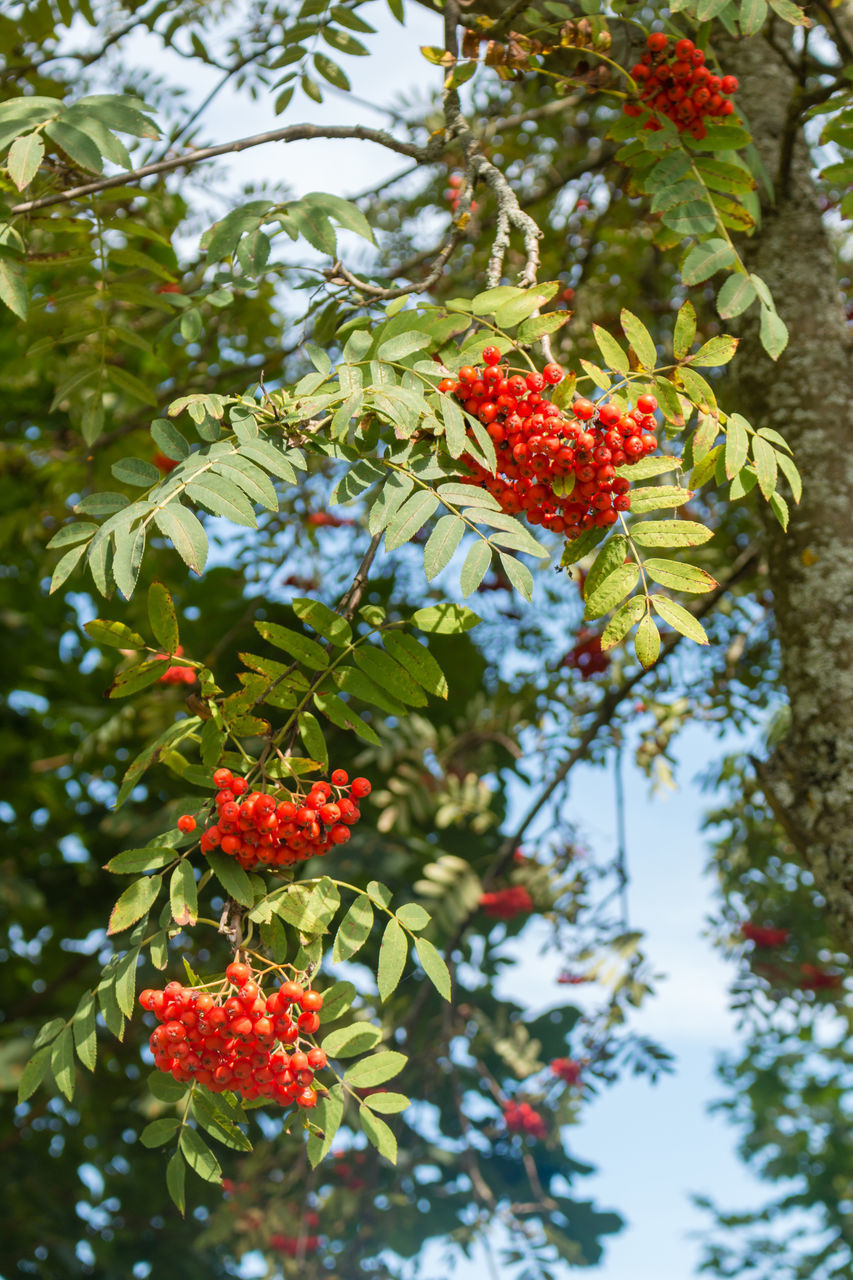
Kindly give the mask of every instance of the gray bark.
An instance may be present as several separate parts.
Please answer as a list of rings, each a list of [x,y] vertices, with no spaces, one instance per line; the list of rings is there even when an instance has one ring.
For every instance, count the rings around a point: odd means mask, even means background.
[[[730,406],[744,413],[755,425],[778,429],[791,445],[805,484],[801,505],[793,508],[788,535],[768,527],[770,574],[791,719],[790,731],[778,752],[757,768],[769,800],[811,869],[818,887],[841,926],[848,949],[853,949],[853,351],[837,281],[835,256],[819,208],[802,131],[788,129],[788,113],[797,86],[785,61],[761,38],[726,43],[723,62],[741,80],[738,96],[764,164],[778,187],[775,206],[767,202],[759,232],[741,246],[749,266],[767,282],[790,331],[790,345],[775,365],[759,346],[757,322],[747,321],[727,389]]]

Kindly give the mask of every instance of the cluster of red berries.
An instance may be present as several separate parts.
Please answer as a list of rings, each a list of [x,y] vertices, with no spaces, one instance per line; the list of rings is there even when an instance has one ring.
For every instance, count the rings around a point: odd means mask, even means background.
[[[579,1083],[583,1069],[581,1063],[568,1058],[557,1058],[550,1063],[550,1068],[553,1073],[566,1084],[574,1086]]]
[[[606,671],[610,664],[610,655],[602,650],[600,635],[592,633],[582,627],[578,634],[578,641],[562,660],[562,665],[577,670],[584,682]]]
[[[503,1108],[503,1117],[507,1130],[512,1133],[523,1133],[534,1139],[543,1139],[547,1134],[547,1129],[544,1119],[527,1101],[519,1103],[511,1100],[506,1103]]]
[[[559,365],[547,364],[542,372],[516,373],[500,365],[500,351],[490,346],[482,350],[483,369],[463,365],[455,379],[442,380],[438,391],[457,395],[467,411],[482,421],[496,447],[499,474],[494,476],[468,455],[462,459],[474,475],[464,481],[487,489],[509,515],[523,511],[529,521],[572,539],[588,528],[610,526],[630,507],[629,480],[616,476],[616,467],[631,465],[657,448],[654,413],[658,402],[648,394],[638,397],[636,408],[627,413],[608,401],[597,405],[587,399],[577,398],[566,413],[542,394],[546,387],[559,385],[565,375]]]
[[[483,893],[479,899],[479,904],[485,914],[495,919],[509,920],[521,914],[530,912],[535,908],[532,899],[527,889],[522,886],[513,886],[504,889]]]
[[[800,966],[801,979],[798,985],[802,990],[831,990],[840,988],[843,983],[843,976],[838,973],[831,973],[826,970],[812,964],[805,963]]]
[[[464,182],[464,177],[460,174],[452,174],[448,179],[448,188],[444,193],[445,198],[450,204],[451,211],[455,214],[461,199]],[[471,213],[476,212],[478,205],[476,201],[471,201]]]
[[[329,527],[333,528],[352,527],[356,523],[354,519],[337,517],[334,514],[322,511],[316,511],[308,514],[306,518],[306,524],[311,527]]]
[[[729,97],[739,88],[737,78],[732,75],[716,76],[705,65],[705,53],[686,38],[676,41],[671,49],[669,39],[663,32],[654,32],[647,38],[647,51],[640,62],[632,68],[631,75],[641,84],[640,102],[627,102],[623,109],[626,115],[637,118],[651,110],[672,120],[680,132],[688,132],[699,141],[706,137],[705,119],[731,115],[735,108]],[[652,117],[643,127],[656,132],[663,126]]]
[[[157,683],[170,684],[195,684],[197,680],[197,673],[193,667],[182,664],[173,664],[158,679]],[[180,656],[183,652],[183,647],[179,645],[176,650],[174,656]],[[161,652],[157,657],[163,659],[173,656]]]
[[[314,1108],[318,1098],[313,1086],[314,1072],[326,1066],[326,1053],[317,1046],[299,1047],[303,1036],[311,1036],[319,1029],[323,995],[292,981],[283,981],[278,990],[265,997],[249,966],[236,960],[226,968],[226,981],[216,994],[170,981],[163,990],[145,989],[138,998],[143,1008],[154,1013],[160,1024],[151,1034],[149,1042],[157,1068],[179,1081],[200,1083],[213,1092],[232,1090],[247,1100],[266,1098],[286,1106],[293,1103],[303,1108]]]
[[[249,791],[248,782],[227,769],[217,769],[212,776],[217,789],[215,801],[218,819],[203,832],[200,843],[205,854],[216,847],[237,859],[246,870],[260,865],[286,867],[325,852],[350,840],[350,828],[362,817],[357,801],[371,793],[371,783],[364,777],[355,777],[350,784],[346,770],[338,769],[331,773],[331,782],[319,781],[312,783],[309,793],[284,791],[288,798],[281,800],[263,791]],[[189,814],[178,820],[180,830],[193,830],[196,822]]]
[[[287,1257],[296,1258],[314,1253],[318,1250],[320,1241],[318,1235],[294,1236],[288,1236],[282,1233],[274,1233],[270,1236],[269,1243],[270,1248],[282,1253]],[[306,1214],[306,1224],[309,1217],[319,1221],[316,1214]]]
[[[340,1150],[334,1153],[334,1163],[332,1167],[332,1174],[346,1189],[356,1191],[364,1189],[367,1185],[366,1180],[359,1175],[359,1168],[363,1171],[368,1159],[364,1151]]]
[[[743,937],[752,942],[760,949],[774,949],[783,945],[788,941],[790,934],[787,929],[760,926],[748,921],[742,924],[740,930]]]

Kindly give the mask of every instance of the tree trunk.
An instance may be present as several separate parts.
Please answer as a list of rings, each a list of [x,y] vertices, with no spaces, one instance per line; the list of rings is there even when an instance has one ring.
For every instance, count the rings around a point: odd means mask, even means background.
[[[789,532],[767,528],[770,571],[791,723],[786,739],[772,759],[757,767],[769,800],[811,869],[817,885],[841,925],[848,949],[853,950],[853,349],[837,282],[835,253],[822,219],[802,131],[788,125],[789,109],[796,92],[795,78],[784,59],[762,38],[726,43],[722,64],[740,78],[738,98],[761,158],[777,189],[775,205],[766,199],[761,228],[741,246],[749,266],[766,281],[788,326],[791,342],[775,365],[759,346],[757,321],[747,317],[728,388],[729,403],[757,426],[775,427],[791,445],[804,482],[803,502],[792,510]]]

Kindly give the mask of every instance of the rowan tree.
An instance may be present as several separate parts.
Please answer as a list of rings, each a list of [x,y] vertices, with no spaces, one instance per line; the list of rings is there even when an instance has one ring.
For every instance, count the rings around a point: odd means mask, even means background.
[[[747,1154],[772,1179],[798,1177],[797,1193],[772,1205],[780,1225],[718,1209],[706,1266],[717,1274],[832,1278],[849,1274],[853,1210],[845,1184],[849,1014],[844,1011],[844,959],[853,936],[853,679],[849,671],[852,382],[847,291],[853,21],[848,1],[681,0],[669,9],[617,0],[386,0],[390,18],[431,11],[418,94],[386,110],[386,126],[349,90],[353,58],[370,58],[381,78],[386,15],[367,0],[122,4],[117,0],[12,4],[1,18],[5,1030],[2,1083],[19,1093],[3,1135],[10,1226],[4,1244],[9,1274],[161,1274],[179,1255],[186,1276],[236,1275],[242,1256],[261,1250],[271,1275],[399,1275],[438,1240],[449,1256],[487,1246],[514,1275],[561,1276],[567,1266],[592,1266],[620,1222],[617,1210],[582,1198],[585,1167],[571,1154],[586,1100],[630,1069],[655,1077],[669,1066],[667,1047],[651,1042],[640,1007],[652,989],[640,928],[629,927],[624,850],[583,850],[584,809],[568,785],[581,761],[606,764],[630,749],[650,778],[667,779],[682,729],[698,719],[743,733],[745,750],[713,767],[720,944],[734,955],[733,997],[749,1029],[742,1061],[728,1063],[732,1105]],[[399,155],[400,167],[363,192],[288,189],[287,157],[296,145]],[[548,953],[568,998],[535,1018],[496,986],[533,916],[549,926]],[[222,93],[237,91],[265,112],[263,133],[210,137],[207,111]],[[229,156],[263,147],[269,178],[242,191],[229,179]],[[299,123],[327,97],[341,106],[339,125]],[[775,706],[764,749],[745,754]]]

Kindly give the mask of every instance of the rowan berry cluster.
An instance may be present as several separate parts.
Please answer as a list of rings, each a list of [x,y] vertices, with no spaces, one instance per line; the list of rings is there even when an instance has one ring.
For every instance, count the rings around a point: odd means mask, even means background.
[[[201,834],[201,849],[206,853],[217,847],[237,860],[246,870],[260,865],[285,867],[326,852],[350,839],[350,829],[361,817],[358,800],[370,794],[371,784],[366,778],[356,777],[350,782],[346,771],[338,769],[331,773],[331,781],[312,782],[309,792],[279,788],[276,796],[263,791],[250,791],[246,779],[233,775],[229,769],[217,769],[212,776],[217,790],[215,801],[218,818]]]
[[[282,1233],[272,1233],[269,1242],[270,1248],[282,1253],[288,1257],[295,1258],[314,1253],[318,1250],[320,1241],[318,1235],[296,1236],[288,1236]],[[306,1219],[310,1216],[316,1218],[316,1215],[306,1215]]]
[[[326,1053],[303,1039],[319,1030],[323,995],[292,981],[284,981],[275,992],[266,997],[248,965],[236,960],[226,968],[225,980],[217,991],[185,987],[173,980],[163,990],[145,989],[138,998],[143,1008],[154,1013],[160,1024],[151,1034],[149,1042],[157,1068],[184,1083],[197,1082],[215,1093],[231,1090],[247,1100],[262,1098],[287,1106],[294,1103],[301,1108],[314,1108],[318,1097],[313,1086],[314,1072],[326,1066]]]
[[[509,920],[521,914],[530,912],[535,908],[528,890],[522,886],[513,886],[504,889],[483,893],[479,899],[479,904],[486,915],[496,919]]]
[[[585,629],[581,629],[577,643],[563,658],[562,665],[577,670],[584,682],[606,671],[610,664],[610,656],[602,650],[600,635],[591,633]]]
[[[626,115],[636,118],[653,111],[672,120],[680,132],[688,132],[698,141],[707,136],[706,118],[722,118],[732,114],[735,108],[729,97],[739,88],[737,78],[732,75],[717,76],[705,65],[705,53],[686,37],[672,43],[663,32],[654,32],[647,38],[647,51],[630,73],[640,85],[640,102],[626,102],[623,109]],[[643,126],[645,130],[658,131],[663,126],[653,116]]]
[[[610,526],[630,507],[629,480],[616,474],[616,467],[631,465],[657,448],[654,414],[658,404],[653,396],[639,396],[635,408],[625,414],[614,402],[597,404],[578,397],[566,412],[543,395],[546,387],[559,385],[565,375],[559,365],[547,364],[542,372],[515,373],[500,364],[500,352],[490,345],[482,351],[483,369],[463,365],[455,379],[442,380],[439,391],[456,395],[469,413],[483,423],[496,448],[499,475],[494,476],[468,455],[462,459],[473,475],[464,481],[487,489],[509,515],[524,512],[528,521],[573,539],[589,528]]]
[[[365,1152],[349,1150],[339,1150],[334,1153],[334,1163],[331,1170],[332,1176],[346,1188],[355,1191],[364,1189],[368,1183],[360,1176],[358,1169],[364,1170],[368,1158]]]
[[[820,967],[809,963],[805,963],[800,966],[801,979],[798,985],[801,990],[831,990],[840,988],[843,983],[843,976],[838,973],[831,973]]]
[[[169,684],[195,684],[197,680],[197,673],[193,667],[183,664],[172,664],[158,679],[158,683]],[[183,652],[183,647],[179,645],[176,650],[174,656],[180,656]],[[162,653],[156,656],[162,660],[174,655]]]
[[[512,1133],[523,1133],[534,1139],[543,1139],[547,1134],[547,1129],[544,1119],[528,1102],[522,1102],[508,1101],[503,1108],[503,1117],[507,1130]]]
[[[448,179],[448,188],[444,193],[445,198],[450,204],[451,211],[455,214],[461,199],[464,182],[464,177],[460,174],[452,174]],[[476,201],[471,201],[471,213],[476,212],[478,205]]]
[[[787,929],[760,926],[748,921],[741,924],[741,933],[744,938],[754,943],[759,949],[774,949],[783,945],[788,941],[790,934]]]
[[[574,1086],[579,1083],[583,1069],[581,1063],[568,1058],[557,1058],[550,1063],[550,1068],[553,1073],[566,1084]]]

